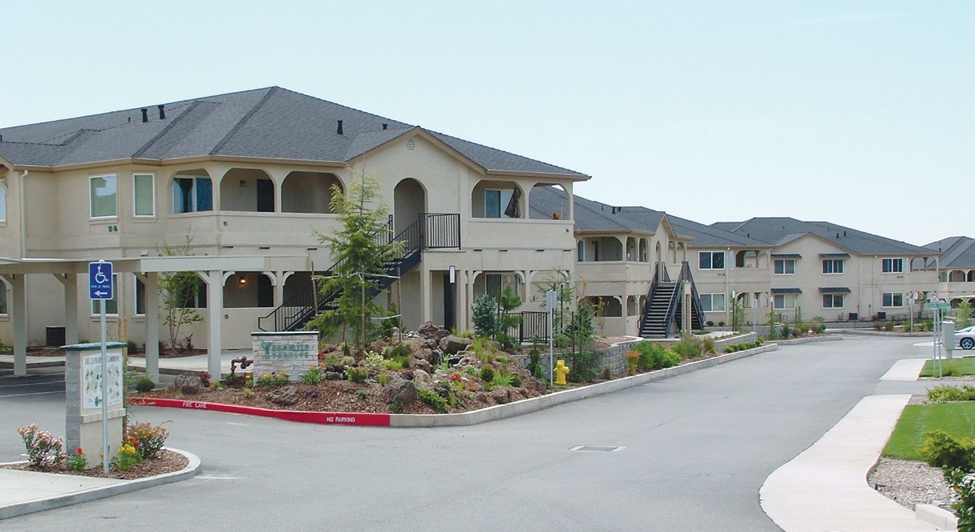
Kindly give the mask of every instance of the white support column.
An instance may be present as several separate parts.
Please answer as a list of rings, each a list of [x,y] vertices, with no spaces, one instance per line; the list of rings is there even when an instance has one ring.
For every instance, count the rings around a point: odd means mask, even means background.
[[[427,321],[432,321],[432,301],[430,271],[426,268],[424,263],[421,262],[420,267],[420,280],[421,302],[421,310],[422,316],[421,323],[425,323]]]
[[[456,270],[456,278],[455,293],[457,307],[456,310],[456,324],[458,333],[461,333],[469,328],[468,321],[468,316],[469,312],[468,305],[469,273],[467,270]]]
[[[77,274],[73,273],[66,274],[55,274],[56,279],[61,282],[64,288],[65,329],[65,340],[67,345],[77,344],[79,339],[78,316]]]
[[[221,374],[222,330],[223,308],[223,282],[224,272],[219,270],[213,270],[206,273],[202,272],[196,272],[207,284],[208,326],[208,370],[214,383],[219,381]]]
[[[145,310],[146,314],[146,377],[155,383],[159,383],[159,305],[158,282],[158,273],[153,272],[146,274],[142,280],[145,286],[146,306]]]
[[[285,277],[285,272],[280,270],[275,272],[277,281],[275,283],[273,287],[273,307],[276,308],[283,304],[283,300]]]
[[[9,276],[8,278],[12,286],[14,333],[14,376],[27,376],[26,351],[28,340],[27,320],[26,305],[26,286],[24,273]]]

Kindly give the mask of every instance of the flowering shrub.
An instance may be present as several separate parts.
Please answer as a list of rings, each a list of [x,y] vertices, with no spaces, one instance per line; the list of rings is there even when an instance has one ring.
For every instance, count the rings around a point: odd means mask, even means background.
[[[88,462],[86,457],[82,448],[78,447],[76,450],[74,456],[67,460],[67,465],[69,470],[76,471],[82,471],[86,470],[88,466]]]
[[[323,371],[318,367],[313,366],[309,366],[309,371],[302,376],[302,382],[306,384],[320,384],[323,379]]]
[[[36,423],[16,430],[22,438],[26,448],[30,465],[36,467],[61,467],[66,459],[61,438],[55,438],[49,433],[45,431],[39,431]]]
[[[169,435],[168,430],[162,424],[155,426],[148,422],[133,423],[128,426],[126,432],[128,436],[127,442],[139,452],[140,456],[147,459],[155,457],[163,447]]]
[[[257,378],[253,386],[270,386],[283,384],[287,384],[290,379],[287,371],[281,373],[273,372],[269,374],[266,373]]]
[[[131,468],[131,466],[141,461],[142,459],[135,447],[129,443],[123,443],[119,450],[118,456],[115,460],[115,464],[118,469],[122,471],[126,471]]]

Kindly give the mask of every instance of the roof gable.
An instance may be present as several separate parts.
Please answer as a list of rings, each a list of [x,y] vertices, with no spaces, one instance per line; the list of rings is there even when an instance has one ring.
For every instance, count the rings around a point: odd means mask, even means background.
[[[928,255],[930,250],[903,242],[872,234],[828,222],[806,222],[787,217],[775,217],[771,218],[753,218],[743,222],[723,222],[712,224],[712,227],[723,229],[777,246],[787,243],[805,234],[813,234],[835,245],[861,255]]]

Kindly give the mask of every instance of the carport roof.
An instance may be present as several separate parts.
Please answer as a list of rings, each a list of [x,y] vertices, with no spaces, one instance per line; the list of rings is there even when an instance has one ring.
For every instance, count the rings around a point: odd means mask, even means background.
[[[175,257],[149,257],[108,259],[113,265],[115,272],[128,272],[153,273],[183,271],[254,271],[299,270],[306,269],[308,257],[302,256],[177,256]],[[78,274],[87,273],[91,259],[38,259],[34,258],[22,259],[13,259],[0,257],[0,274]]]

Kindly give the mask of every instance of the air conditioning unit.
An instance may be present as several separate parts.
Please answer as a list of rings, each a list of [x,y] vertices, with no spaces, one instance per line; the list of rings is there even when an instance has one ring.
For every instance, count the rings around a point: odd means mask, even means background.
[[[877,319],[880,320],[886,320],[887,318],[887,313],[885,312],[877,312]]]
[[[848,316],[848,320],[851,321],[857,321],[858,319],[858,313],[849,313]]]

